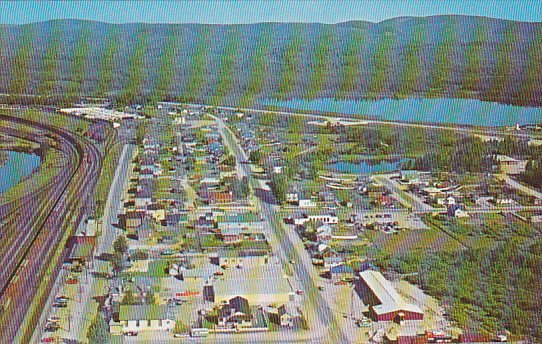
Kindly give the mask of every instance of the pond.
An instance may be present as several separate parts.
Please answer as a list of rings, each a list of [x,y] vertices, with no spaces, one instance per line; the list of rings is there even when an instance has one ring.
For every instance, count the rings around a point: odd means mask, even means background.
[[[266,100],[262,104],[277,106],[285,109],[315,111],[330,112],[345,114],[357,114],[371,119],[409,122],[440,123],[487,126],[509,126],[536,123],[542,122],[542,108],[513,106],[492,102],[487,102],[474,99],[425,98],[390,99],[368,100],[338,100],[331,98],[319,98],[311,100],[301,99],[293,99],[284,101],[274,100]]]
[[[4,164],[0,166],[0,193],[4,193],[9,189],[17,184],[26,177],[32,174],[41,164],[41,160],[38,155],[21,152],[11,151],[5,151],[7,159]]]
[[[402,164],[407,161],[412,159],[398,159],[400,160],[388,161],[381,161],[367,160],[359,162],[354,163],[350,162],[340,161],[327,165],[328,168],[337,172],[346,173],[350,173],[360,175],[370,174],[377,173],[382,173],[395,171],[401,169]]]

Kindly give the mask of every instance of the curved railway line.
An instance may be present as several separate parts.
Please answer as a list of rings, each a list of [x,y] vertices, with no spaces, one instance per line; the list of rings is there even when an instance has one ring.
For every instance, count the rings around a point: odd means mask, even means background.
[[[81,137],[61,128],[16,117],[0,115],[0,119],[47,132],[58,143],[58,148],[66,154],[68,161],[68,167],[53,178],[47,189],[34,191],[9,205],[4,205],[0,210],[21,208],[21,201],[26,201],[25,208],[19,210],[18,225],[16,222],[6,241],[2,239],[0,261],[2,268],[0,275],[0,333],[3,341],[12,342],[19,331],[23,342],[28,342],[40,313],[29,313],[32,305],[43,305],[48,293],[39,298],[40,287],[50,288],[61,266],[66,253],[61,245],[62,241],[74,232],[85,213],[86,206],[90,204],[101,166],[101,156],[97,148]],[[58,250],[62,250],[60,258],[55,261],[53,259]]]

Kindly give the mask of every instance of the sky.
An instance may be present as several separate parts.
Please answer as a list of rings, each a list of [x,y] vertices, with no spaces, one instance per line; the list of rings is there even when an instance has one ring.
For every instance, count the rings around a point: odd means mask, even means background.
[[[322,0],[291,1],[287,0],[248,1],[201,1],[24,1],[0,1],[0,24],[22,24],[57,19],[80,19],[95,20],[113,23],[141,22],[150,23],[201,23],[222,24],[268,22],[309,22],[334,23],[352,20],[362,20],[376,22],[399,16],[423,16],[447,14],[455,14],[483,16],[521,21],[542,22],[542,0],[536,0],[371,0],[336,0],[332,1]]]

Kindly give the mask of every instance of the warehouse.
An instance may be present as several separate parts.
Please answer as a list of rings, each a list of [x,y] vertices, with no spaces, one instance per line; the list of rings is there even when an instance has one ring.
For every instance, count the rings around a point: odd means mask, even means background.
[[[369,314],[372,319],[376,321],[395,321],[399,322],[405,320],[423,320],[423,311],[416,305],[407,303],[397,292],[390,283],[383,276],[379,271],[367,270],[359,273],[360,278],[356,281],[356,290],[365,304],[369,306]]]
[[[287,303],[293,295],[292,289],[287,279],[283,275],[282,271],[279,267],[271,265],[255,266],[239,268],[232,268],[224,272],[222,276],[216,278],[212,284],[204,286],[203,291],[204,300],[219,303],[226,302],[237,296],[241,296],[246,299],[252,304],[256,305],[283,304]]]

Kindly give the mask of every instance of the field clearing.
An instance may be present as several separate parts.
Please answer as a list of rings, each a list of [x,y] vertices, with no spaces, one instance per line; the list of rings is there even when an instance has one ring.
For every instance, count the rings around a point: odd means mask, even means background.
[[[391,254],[403,253],[411,251],[416,251],[432,252],[445,251],[452,252],[460,250],[463,247],[455,240],[441,231],[435,228],[430,228],[423,230],[408,230],[393,234],[387,234],[383,232],[375,232],[371,233],[372,240],[378,250]]]

